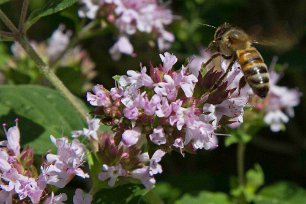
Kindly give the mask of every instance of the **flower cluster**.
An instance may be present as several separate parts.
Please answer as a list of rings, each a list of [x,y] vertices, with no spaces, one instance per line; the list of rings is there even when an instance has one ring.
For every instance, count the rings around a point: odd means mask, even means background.
[[[71,31],[65,31],[65,25],[60,25],[53,33],[47,42],[42,42],[38,43],[34,41],[30,43],[36,51],[41,54],[42,57],[48,64],[57,68],[67,69],[67,67],[78,67],[80,70],[80,75],[84,78],[83,91],[88,89],[88,88],[93,86],[89,81],[96,76],[96,71],[94,71],[94,64],[89,57],[88,53],[79,46],[72,48],[74,49],[65,50],[69,47],[70,40],[72,33]],[[37,73],[30,73],[36,71],[36,66],[31,64],[33,61],[26,61],[29,60],[26,53],[22,47],[16,41],[11,48],[14,58],[8,61],[8,68],[1,68],[4,70],[16,70],[30,76],[39,78]],[[30,67],[34,67],[33,70],[29,71]],[[26,67],[26,70],[22,70],[23,67]],[[36,78],[32,80],[37,80]]]
[[[287,123],[289,121],[289,117],[294,117],[294,111],[293,107],[297,106],[300,102],[301,93],[296,89],[290,89],[287,87],[276,85],[281,77],[281,74],[276,72],[274,68],[275,64],[276,63],[272,63],[270,67],[270,92],[268,97],[267,97],[265,105],[258,108],[263,108],[265,111],[264,121],[268,124],[273,132],[277,132],[284,129],[284,123]]]
[[[264,100],[260,100],[258,97],[254,96],[252,90],[247,87],[243,90],[239,90],[250,96],[249,104],[254,107],[255,107],[254,111],[259,111],[264,113],[263,121],[270,126],[271,131],[276,132],[284,129],[284,123],[287,123],[289,121],[289,117],[294,117],[294,111],[293,107],[297,107],[300,102],[301,93],[296,89],[290,89],[287,87],[277,85],[281,77],[281,73],[275,72],[275,66],[278,58],[274,57],[269,67],[270,83],[270,89],[268,95]],[[198,71],[202,63],[206,62],[209,58],[210,54],[207,50],[203,49],[201,52],[201,56],[194,56],[191,61],[189,65],[192,70]],[[223,61],[222,68],[223,70],[225,67],[226,61]],[[235,82],[235,86],[239,87],[239,83]],[[237,62],[235,66],[239,66]],[[242,72],[239,74],[242,75]]]
[[[82,6],[79,11],[79,15],[80,17],[92,19],[101,17],[105,17],[108,22],[115,25],[118,29],[120,33],[118,40],[109,51],[114,59],[116,60],[120,58],[121,54],[134,55],[134,49],[130,42],[128,36],[135,34],[137,31],[147,33],[153,33],[153,35],[157,36],[157,43],[160,50],[164,50],[169,48],[171,43],[174,41],[174,35],[171,33],[165,30],[165,26],[170,24],[173,20],[173,16],[170,10],[164,6],[159,4],[157,0],[103,0],[99,1],[89,0],[81,0]]]
[[[67,195],[61,194],[55,197],[53,192],[49,192],[48,188],[48,184],[62,188],[76,175],[83,177],[84,178],[89,176],[80,169],[81,164],[84,162],[84,154],[85,148],[82,144],[75,140],[71,143],[65,138],[56,139],[53,137],[51,138],[58,148],[58,155],[50,154],[47,155],[47,160],[41,167],[41,174],[38,173],[33,163],[34,159],[33,150],[29,147],[24,148],[21,152],[20,141],[20,132],[16,122],[16,126],[12,127],[5,131],[7,140],[1,141],[0,156],[0,170],[1,180],[0,184],[1,188],[0,193],[0,203],[14,203],[20,201],[35,203],[39,203],[43,202],[47,204],[61,203],[67,199]],[[78,189],[75,196],[75,200],[80,200],[84,196],[82,191]],[[73,202],[77,204],[85,203],[89,204],[91,202],[90,198],[86,198],[87,202]]]
[[[113,127],[114,135],[106,134],[99,134],[96,143],[98,143],[97,153],[103,163],[102,172],[98,177],[103,181],[109,179],[109,185],[113,186],[118,177],[130,177],[138,179],[148,188],[155,182],[153,175],[162,172],[162,167],[158,164],[165,153],[174,150],[184,155],[184,152],[194,152],[199,149],[212,149],[218,147],[216,130],[220,127],[226,125],[232,127],[237,127],[241,124],[243,116],[243,108],[248,100],[247,94],[237,89],[236,84],[242,76],[239,67],[235,66],[226,80],[221,81],[216,86],[216,82],[225,72],[209,68],[204,76],[197,70],[182,66],[177,72],[173,68],[177,61],[177,57],[167,52],[160,56],[163,64],[157,67],[151,65],[149,75],[146,67],[142,66],[140,72],[129,70],[126,75],[117,79],[118,86],[108,90],[101,85],[95,85],[92,92],[87,92],[87,99],[90,104],[96,107],[94,114],[100,119],[95,119],[89,124],[97,124],[98,120]],[[82,130],[77,133],[86,135],[87,131]],[[97,130],[97,127],[93,127],[89,130]],[[96,138],[92,136],[92,141]],[[143,151],[147,147],[147,152]]]

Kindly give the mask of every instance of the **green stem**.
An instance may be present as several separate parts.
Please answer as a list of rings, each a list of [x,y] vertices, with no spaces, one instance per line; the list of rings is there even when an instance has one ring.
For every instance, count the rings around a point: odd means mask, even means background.
[[[64,97],[69,101],[80,114],[82,116],[84,120],[86,120],[87,114],[86,110],[81,106],[77,99],[67,88],[59,78],[55,75],[53,71],[49,69],[49,66],[45,63],[43,61],[39,56],[37,53],[30,44],[28,40],[27,40],[25,36],[20,36],[22,37],[15,39],[18,41],[35,63],[40,69],[44,75],[52,84],[57,90],[61,92]]]
[[[52,84],[72,105],[80,114],[83,118],[85,120],[86,120],[87,114],[86,110],[84,109],[78,101],[76,97],[71,93],[63,83],[54,73],[49,67],[40,57],[30,44],[25,35],[22,31],[18,30],[14,24],[12,22],[0,8],[0,18],[3,22],[11,31],[16,41],[19,42],[26,52],[32,59],[39,68],[44,75]],[[23,9],[24,11],[27,7],[27,3],[25,3]],[[22,14],[22,19],[25,18],[26,14]]]
[[[1,31],[0,32],[0,37],[8,37],[13,38],[14,36],[14,34],[9,32]]]
[[[19,31],[12,22],[0,8],[0,18],[7,27],[7,29],[8,27],[10,31],[11,30],[14,35],[16,35],[20,32]]]
[[[237,148],[237,163],[238,179],[239,185],[243,187],[245,184],[244,166],[245,147],[245,144],[243,142],[239,142]]]
[[[18,27],[20,32],[23,33],[25,32],[24,26],[25,24],[26,17],[29,4],[29,0],[24,0],[23,3],[20,17],[19,22],[19,23]]]

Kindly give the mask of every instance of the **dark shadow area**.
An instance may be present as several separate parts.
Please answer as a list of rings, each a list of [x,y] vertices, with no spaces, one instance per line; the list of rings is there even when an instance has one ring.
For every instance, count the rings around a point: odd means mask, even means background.
[[[21,145],[26,144],[34,140],[40,136],[44,131],[44,128],[40,125],[36,123],[29,119],[19,115],[13,110],[9,110],[11,111],[6,115],[1,116],[0,122],[1,124],[6,123],[6,127],[7,129],[15,125],[15,119],[17,118],[19,119],[18,126],[21,131],[21,137],[20,135]],[[0,131],[0,136],[1,140],[4,140],[6,138],[3,131]]]

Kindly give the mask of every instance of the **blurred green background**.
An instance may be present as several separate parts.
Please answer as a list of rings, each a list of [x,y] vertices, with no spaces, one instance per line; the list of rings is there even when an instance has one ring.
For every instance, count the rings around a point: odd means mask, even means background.
[[[225,22],[241,27],[249,34],[260,42],[268,42],[269,45],[256,45],[268,65],[271,61],[273,56],[279,56],[278,64],[288,64],[285,75],[280,84],[293,88],[298,87],[305,97],[306,85],[306,0],[174,0],[161,1],[161,4],[167,4],[172,9],[175,16],[175,22],[167,29],[175,34],[176,38],[175,42],[169,51],[175,54],[182,63],[188,57],[199,54],[199,49],[206,47],[212,39],[214,30],[202,25],[203,23],[217,26]],[[258,162],[264,170],[266,185],[281,180],[292,181],[306,188],[306,131],[304,126],[306,111],[306,103],[303,97],[300,106],[295,109],[296,115],[287,125],[287,131],[279,133],[273,133],[267,128],[262,130],[246,148],[246,169],[252,168]],[[220,147],[212,151],[199,151],[197,155],[188,155],[184,158],[176,153],[167,156],[163,163],[164,173],[157,178],[158,182],[165,181],[176,189],[173,193],[194,192],[205,189],[215,191],[229,191],[231,176],[236,176],[236,146],[225,147],[223,143],[224,138],[220,137]],[[158,48],[148,45],[149,36],[133,36],[131,40],[138,56],[134,57],[125,56],[118,61],[113,61],[109,55],[108,50],[116,40],[116,36],[112,29],[107,29],[98,36],[81,42],[82,47],[88,51],[96,66],[97,76],[93,79],[93,83],[104,84],[108,89],[115,84],[111,76],[123,74],[129,69],[138,70],[140,62],[147,66],[151,63],[156,65],[160,63]],[[56,29],[60,23],[64,23],[68,29],[77,31],[79,19],[75,18],[78,6],[75,6],[61,13],[42,19],[29,30],[28,37],[36,41],[42,41],[50,37],[52,31]],[[12,3],[4,5],[3,10],[17,22],[22,1],[13,1]],[[30,0],[30,10],[37,8],[44,4],[44,0]],[[67,76],[65,82],[69,85],[75,78]],[[11,43],[3,42],[8,51]],[[85,102],[85,94],[77,93]],[[165,195],[169,197],[178,195]]]

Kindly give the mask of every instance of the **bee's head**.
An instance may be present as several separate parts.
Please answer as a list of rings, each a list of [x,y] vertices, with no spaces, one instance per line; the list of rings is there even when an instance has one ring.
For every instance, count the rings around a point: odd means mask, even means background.
[[[233,50],[244,49],[249,46],[250,42],[248,35],[242,30],[231,26],[230,24],[226,23],[224,23],[224,24],[218,27],[215,33],[214,41],[219,42],[220,42],[220,44],[226,45],[228,48]]]
[[[214,36],[214,41],[220,41],[226,32],[228,32],[231,28],[232,30],[232,26],[228,23],[225,23],[223,24],[216,29]]]

